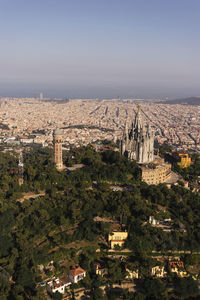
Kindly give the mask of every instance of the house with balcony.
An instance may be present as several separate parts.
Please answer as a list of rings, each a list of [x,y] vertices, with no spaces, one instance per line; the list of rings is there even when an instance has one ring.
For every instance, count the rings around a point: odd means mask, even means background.
[[[175,273],[180,277],[184,277],[188,276],[188,275],[184,267],[184,265],[182,261],[180,260],[172,260],[174,261],[170,261],[168,262],[169,270],[170,272]]]
[[[159,265],[152,267],[151,270],[151,276],[161,278],[165,277],[167,274],[166,270],[165,272],[165,267],[163,266],[157,266]]]
[[[128,236],[128,232],[126,231],[115,231],[111,232],[108,236],[108,241],[110,245],[111,249],[115,249],[116,246],[122,247],[124,245],[125,241],[126,240]]]
[[[85,278],[83,277],[86,277],[86,271],[79,266],[74,266],[69,272],[69,277],[72,283],[77,283],[81,280]]]
[[[47,291],[51,294],[58,292],[62,294],[64,294],[67,287],[71,285],[71,281],[68,275],[65,276],[60,279],[58,278],[53,278],[52,280],[48,281],[46,287],[47,285]]]

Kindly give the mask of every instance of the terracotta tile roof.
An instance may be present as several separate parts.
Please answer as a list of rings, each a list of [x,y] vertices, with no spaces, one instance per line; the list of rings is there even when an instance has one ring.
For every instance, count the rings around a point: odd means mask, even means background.
[[[71,282],[70,277],[69,279],[68,275],[65,276],[60,279],[58,278],[54,280],[53,280],[52,284],[53,283],[54,288],[57,288],[65,285],[66,284],[70,284]]]
[[[171,268],[175,268],[179,267],[180,268],[184,268],[184,265],[182,261],[170,261],[169,263]]]
[[[53,284],[54,288],[58,288],[64,285],[62,281],[56,281],[58,282],[54,281]]]
[[[86,272],[86,271],[79,266],[79,267],[71,269],[69,272],[73,277],[80,275]]]
[[[68,275],[64,276],[61,278],[61,279],[64,284],[72,283],[71,282],[71,281]]]

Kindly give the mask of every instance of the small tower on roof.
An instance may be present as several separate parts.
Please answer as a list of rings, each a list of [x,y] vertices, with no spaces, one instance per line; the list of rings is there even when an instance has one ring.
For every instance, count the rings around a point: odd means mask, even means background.
[[[54,129],[53,138],[54,154],[54,161],[56,165],[57,170],[61,170],[63,168],[62,151],[62,130],[58,128],[55,131]]]

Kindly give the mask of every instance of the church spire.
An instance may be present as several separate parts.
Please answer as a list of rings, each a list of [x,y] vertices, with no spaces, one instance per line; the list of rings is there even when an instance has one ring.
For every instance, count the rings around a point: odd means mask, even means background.
[[[133,126],[133,128],[137,129],[139,132],[143,124],[142,123],[141,114],[140,109],[141,111],[140,105],[138,105],[138,110],[136,114]]]
[[[140,105],[138,105],[137,110],[135,114],[135,118],[130,129],[128,129],[127,122],[126,120],[125,124],[123,134],[121,142],[121,153],[131,159],[135,159],[140,164],[153,162],[154,156],[154,136],[153,132],[149,123],[148,122],[146,126],[142,118]]]
[[[128,123],[126,119],[125,128],[125,134],[128,138]]]

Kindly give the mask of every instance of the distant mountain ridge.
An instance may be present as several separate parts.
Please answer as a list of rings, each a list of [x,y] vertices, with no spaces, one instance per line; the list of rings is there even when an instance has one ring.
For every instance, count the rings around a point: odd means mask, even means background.
[[[172,100],[160,101],[158,102],[160,103],[171,104],[175,104],[190,105],[200,105],[200,97],[189,97],[187,98],[178,99]]]

